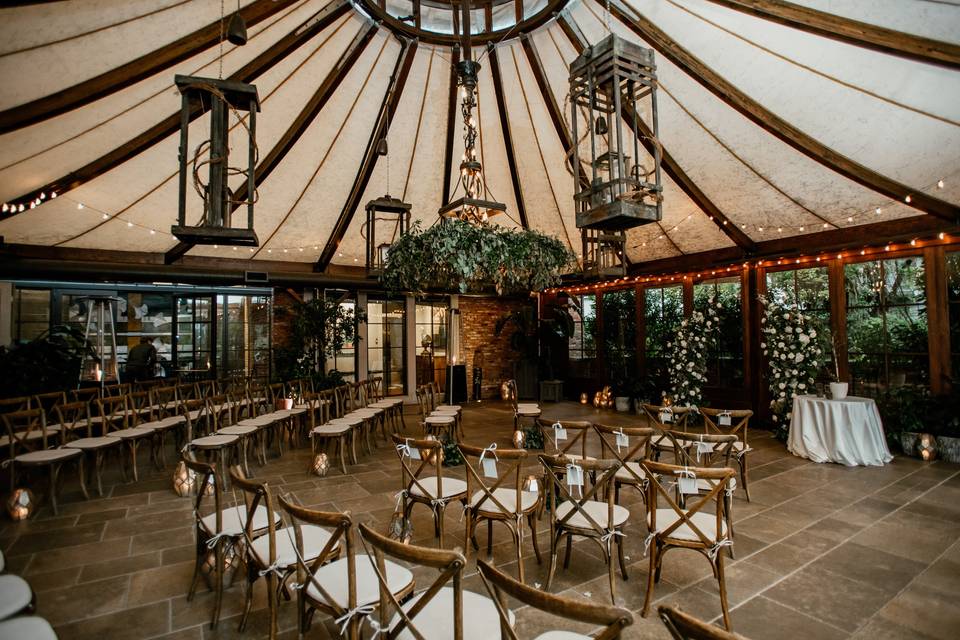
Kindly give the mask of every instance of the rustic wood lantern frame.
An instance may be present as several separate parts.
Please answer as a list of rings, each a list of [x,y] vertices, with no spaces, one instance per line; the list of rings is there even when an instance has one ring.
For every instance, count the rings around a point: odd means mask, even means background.
[[[178,224],[171,228],[171,233],[181,241],[190,245],[213,245],[258,246],[259,242],[254,229],[255,167],[257,161],[256,132],[256,114],[260,108],[257,87],[247,83],[190,76],[176,75],[175,83],[182,95],[180,130]],[[206,141],[198,146],[194,155],[192,171],[188,169],[189,139],[189,124],[193,113],[210,111],[209,166],[209,179],[205,186],[199,181],[199,170],[203,163],[198,160]],[[232,169],[229,165],[229,116],[231,111],[250,113],[245,128],[248,133],[246,169]],[[199,226],[188,226],[186,219],[187,180],[191,172],[196,189],[203,187],[204,215]],[[230,173],[243,173],[247,179],[245,198],[238,201],[228,185]],[[242,204],[247,204],[247,228],[231,227],[232,212]]]
[[[368,276],[379,276],[382,272],[389,248],[394,238],[404,235],[409,229],[412,205],[393,197],[388,194],[368,202],[365,208],[366,212],[365,230],[366,234],[366,267]],[[377,221],[394,230],[389,233],[389,242],[377,237]]]

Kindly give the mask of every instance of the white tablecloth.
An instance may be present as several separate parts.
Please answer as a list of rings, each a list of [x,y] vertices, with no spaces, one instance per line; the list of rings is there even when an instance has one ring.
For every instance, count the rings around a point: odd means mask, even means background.
[[[893,459],[887,446],[878,409],[873,399],[850,396],[840,401],[812,396],[799,396],[794,399],[788,442],[788,450],[795,455],[819,462],[834,462],[849,466],[862,465],[880,466]]]

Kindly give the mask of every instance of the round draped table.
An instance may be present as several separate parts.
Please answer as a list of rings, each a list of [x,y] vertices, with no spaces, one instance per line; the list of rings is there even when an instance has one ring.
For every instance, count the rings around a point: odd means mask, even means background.
[[[788,450],[795,455],[819,462],[834,462],[849,466],[864,465],[881,466],[893,459],[887,446],[877,406],[873,399],[850,396],[841,400],[828,399],[808,395],[795,397],[788,441]]]

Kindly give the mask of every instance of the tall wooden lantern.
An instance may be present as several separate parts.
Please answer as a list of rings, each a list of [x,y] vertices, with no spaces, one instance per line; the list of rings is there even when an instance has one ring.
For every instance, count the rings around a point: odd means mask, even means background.
[[[366,206],[366,222],[364,226],[364,232],[366,236],[366,267],[368,276],[377,276],[381,274],[385,263],[390,246],[395,239],[406,233],[409,227],[411,205],[393,197],[388,194],[368,202]]]
[[[256,198],[254,170],[257,161],[256,132],[256,114],[260,108],[257,89],[254,85],[232,81],[190,76],[175,75],[175,83],[182,94],[179,159],[180,163],[179,182],[178,223],[171,228],[171,233],[183,242],[192,245],[222,245],[255,246],[259,244],[254,228],[254,205]],[[239,124],[236,128],[246,133],[246,169],[230,165],[230,112],[236,114]],[[196,146],[190,159],[189,132],[191,114],[210,112],[210,137]],[[203,202],[203,217],[198,226],[188,226],[186,218],[186,204],[189,177],[194,189]],[[232,227],[232,212],[245,203],[247,211],[246,227]],[[246,183],[234,193],[229,187],[229,177],[240,173],[246,177]],[[206,165],[207,181],[203,182],[204,165]],[[240,117],[243,111],[249,114],[245,121]]]
[[[585,165],[581,165],[581,148],[574,144],[573,157],[575,188],[576,225],[581,229],[584,248],[584,270],[589,275],[616,275],[625,273],[625,230],[661,220],[662,188],[660,178],[661,153],[658,138],[654,52],[611,34],[595,45],[587,48],[570,65],[571,125],[573,140],[579,140],[584,133],[589,138],[589,157],[583,158]],[[651,116],[649,129],[641,116],[647,113]],[[653,151],[648,160],[643,138]]]

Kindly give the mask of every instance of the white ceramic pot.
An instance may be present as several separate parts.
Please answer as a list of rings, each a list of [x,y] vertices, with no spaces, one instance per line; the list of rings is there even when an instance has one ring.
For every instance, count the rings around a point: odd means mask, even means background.
[[[615,397],[615,407],[618,412],[630,412],[631,402],[629,397]]]
[[[847,396],[848,388],[848,383],[844,382],[832,382],[829,384],[832,399],[836,399],[838,400],[843,399]]]
[[[279,409],[284,410],[292,410],[293,406],[293,398],[282,398],[278,403]]]

